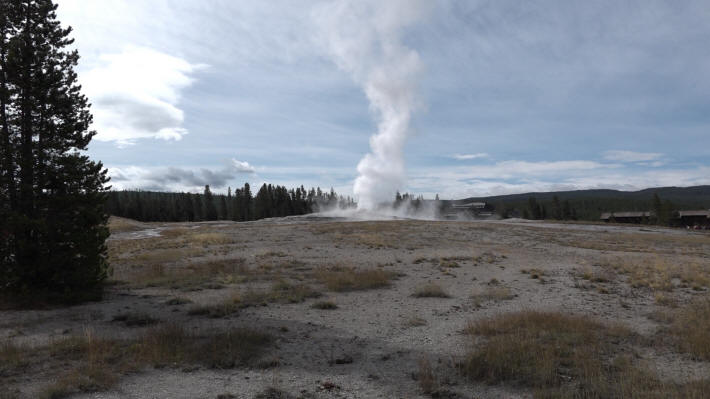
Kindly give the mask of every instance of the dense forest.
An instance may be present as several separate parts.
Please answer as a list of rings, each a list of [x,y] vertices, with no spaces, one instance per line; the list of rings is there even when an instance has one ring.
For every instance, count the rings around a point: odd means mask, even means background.
[[[352,198],[339,196],[332,188],[328,193],[318,188],[307,190],[302,186],[294,189],[288,189],[283,186],[263,184],[254,196],[247,182],[242,188],[238,188],[233,191],[229,187],[226,195],[220,194],[213,194],[207,185],[202,194],[141,191],[109,191],[106,205],[106,212],[111,215],[125,217],[141,221],[158,221],[162,222],[227,220],[246,221],[265,218],[307,214],[321,209],[337,207],[344,208],[356,206]]]
[[[468,198],[460,202],[480,201],[493,204],[496,212],[502,217],[519,217],[531,219],[549,219],[598,220],[603,212],[640,211],[651,211],[659,215],[661,219],[667,219],[669,212],[681,210],[704,209],[710,209],[710,186],[695,186],[693,187],[666,187],[652,188],[631,192],[612,190],[583,190],[560,192],[542,192],[484,197]]]

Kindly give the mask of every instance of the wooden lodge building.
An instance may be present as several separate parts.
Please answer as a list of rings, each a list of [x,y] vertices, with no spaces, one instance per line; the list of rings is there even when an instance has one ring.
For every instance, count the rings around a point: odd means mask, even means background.
[[[682,226],[692,228],[710,228],[710,210],[686,210],[684,211],[677,211],[673,213],[672,224],[678,226]],[[607,212],[601,214],[600,219],[606,222],[641,224],[646,223],[655,216],[655,212]]]
[[[447,219],[474,218],[480,217],[481,218],[487,218],[493,215],[494,208],[492,205],[485,202],[470,202],[466,203],[453,203],[443,209],[443,217]]]

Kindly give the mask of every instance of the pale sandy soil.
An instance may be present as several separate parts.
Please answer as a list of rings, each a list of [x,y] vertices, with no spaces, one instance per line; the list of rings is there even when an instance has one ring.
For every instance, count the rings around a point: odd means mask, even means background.
[[[111,318],[125,311],[145,312],[163,323],[172,320],[196,332],[244,325],[274,335],[275,343],[266,349],[263,358],[274,360],[275,367],[217,370],[200,367],[147,368],[123,376],[110,391],[78,394],[76,398],[212,398],[228,393],[240,398],[251,398],[271,386],[295,396],[322,398],[405,398],[426,397],[415,379],[420,359],[430,360],[448,397],[511,398],[532,396],[525,388],[509,384],[493,385],[471,381],[457,373],[456,366],[473,343],[471,337],[461,332],[470,321],[522,309],[551,310],[594,317],[608,323],[620,322],[645,337],[653,337],[661,327],[652,315],[668,308],[655,302],[653,288],[632,286],[627,275],[620,274],[610,282],[595,283],[584,279],[583,273],[599,271],[605,262],[663,262],[698,265],[703,270],[710,268],[710,236],[681,230],[548,223],[399,221],[353,222],[309,217],[246,223],[142,224],[115,234],[110,241],[115,280],[133,281],[133,285],[120,284],[109,287],[104,301],[66,308],[0,312],[0,338],[39,347],[68,336],[84,334],[87,329],[99,336],[122,338],[135,336],[150,327],[126,327]],[[164,287],[139,288],[136,281],[147,264],[162,263],[168,275],[185,267],[223,260],[242,262],[252,271],[266,270],[264,276],[188,289]],[[187,314],[192,306],[218,303],[237,292],[268,287],[276,279],[306,282],[324,295],[301,303],[249,307],[221,319]],[[311,277],[314,269],[333,266],[385,269],[400,274],[389,287],[353,292],[331,292]],[[710,377],[710,365],[663,345],[634,348],[640,359],[650,363],[662,378],[680,382]],[[0,382],[24,397],[34,397],[41,387],[56,378],[56,370],[33,368],[20,375],[5,376]],[[168,231],[215,233],[216,240],[161,247]],[[677,305],[687,303],[694,297],[707,294],[707,287],[691,288],[673,280],[674,287],[669,294]],[[441,286],[450,298],[413,298],[416,288],[429,281]],[[475,297],[493,287],[508,289],[513,298],[487,300]],[[339,306],[334,310],[312,309],[312,303],[329,299]],[[170,306],[163,302],[178,295],[195,303]],[[165,259],[139,256],[156,251],[166,251]],[[425,325],[411,326],[412,318],[424,319]],[[336,387],[325,389],[324,382],[332,382]],[[451,263],[440,258],[459,258]]]

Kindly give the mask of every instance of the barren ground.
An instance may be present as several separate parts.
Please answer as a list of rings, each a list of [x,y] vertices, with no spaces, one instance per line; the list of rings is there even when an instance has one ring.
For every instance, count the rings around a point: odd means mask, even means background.
[[[416,397],[483,398],[533,397],[541,387],[517,377],[493,378],[473,374],[462,365],[487,339],[466,327],[510,313],[535,311],[581,316],[607,326],[629,330],[603,356],[627,356],[661,383],[678,387],[710,381],[709,354],[684,346],[682,330],[696,326],[683,325],[679,317],[690,306],[706,299],[710,280],[710,234],[634,226],[507,222],[384,221],[352,222],[322,218],[304,217],[244,223],[233,222],[144,224],[116,218],[109,243],[113,273],[103,301],[65,308],[0,311],[0,339],[5,365],[0,365],[0,398],[22,397],[133,398],[289,398],[412,398]],[[209,351],[232,353],[220,344],[200,347],[201,356],[165,357],[144,355],[151,344],[146,339],[162,326],[179,326],[189,339],[208,342],[215,333],[244,328],[270,338],[236,363],[214,362]],[[574,386],[582,377],[571,365],[556,368],[555,385]],[[75,342],[109,342],[98,350]],[[140,363],[123,359],[134,352],[143,354]]]

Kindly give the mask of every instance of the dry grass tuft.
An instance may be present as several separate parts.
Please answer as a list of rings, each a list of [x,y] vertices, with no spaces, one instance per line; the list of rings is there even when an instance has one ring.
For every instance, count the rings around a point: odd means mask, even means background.
[[[164,302],[167,305],[175,306],[178,305],[188,304],[194,302],[188,298],[182,297],[174,297]]]
[[[311,307],[315,309],[328,310],[338,309],[337,308],[339,307],[332,301],[319,301],[314,303]]]
[[[373,269],[356,270],[356,268],[336,267],[330,268],[320,268],[316,270],[314,276],[316,280],[325,285],[329,290],[338,292],[373,289],[386,287],[390,285],[390,281],[396,277],[396,273],[388,271]]]
[[[603,261],[601,267],[609,273],[619,273],[627,276],[627,281],[633,288],[645,288],[655,291],[671,291],[677,288],[691,288],[695,290],[703,290],[710,287],[710,267],[696,262],[687,262],[683,260],[662,258],[663,257],[646,257],[633,260],[619,258]]]
[[[186,242],[193,245],[199,245],[204,247],[214,245],[222,245],[232,243],[233,241],[230,237],[223,233],[211,232],[205,232],[203,233],[197,233],[187,234],[185,237]]]
[[[187,332],[183,327],[176,324],[166,324],[147,331],[140,340],[137,346],[137,359],[142,362],[156,366],[187,364],[199,364],[213,368],[228,368],[250,364],[272,340],[270,335],[249,329],[237,328],[222,332],[213,333],[206,336],[200,336]]]
[[[52,383],[44,387],[39,394],[39,398],[58,398],[65,397],[78,392],[91,392],[105,390],[112,386],[118,379],[120,374],[130,368],[124,356],[127,354],[124,342],[97,337],[91,330],[86,330],[83,336],[73,337],[53,342],[49,349],[49,353],[54,357],[73,361],[74,367],[62,374]]]
[[[196,263],[192,263],[185,267],[174,267],[169,269],[163,264],[157,263],[142,267],[142,271],[134,273],[126,278],[132,285],[140,287],[165,287],[183,290],[195,290],[217,288],[222,288],[222,284],[229,284],[251,280],[254,274],[246,265],[243,258]]]
[[[403,324],[406,327],[416,327],[428,325],[427,320],[417,315],[412,315],[412,316],[406,319]]]
[[[529,269],[521,269],[520,272],[524,274],[528,274],[532,279],[539,279],[546,275],[545,271],[536,268],[533,268]]]
[[[126,218],[111,216],[109,219],[108,225],[110,233],[116,233],[136,231],[145,229],[147,227],[144,223],[134,220]]]
[[[513,381],[535,388],[535,396],[547,398],[578,398],[675,397],[702,397],[704,387],[710,387],[709,380],[682,385],[662,381],[649,371],[635,364],[631,356],[621,353],[618,342],[636,337],[628,329],[618,326],[608,326],[588,318],[547,312],[523,311],[472,322],[466,331],[484,339],[479,345],[474,338],[473,348],[461,366],[462,371],[472,379],[493,383]]]
[[[249,290],[242,292],[236,292],[229,298],[217,304],[196,306],[187,311],[189,315],[207,316],[213,318],[221,318],[237,313],[240,309],[253,306],[264,306],[270,303],[300,303],[310,298],[319,298],[322,294],[306,284],[294,284],[284,280],[279,280],[272,284],[271,289],[267,291],[261,291]]]
[[[579,368],[594,360],[602,352],[601,341],[608,328],[597,322],[578,316],[569,316],[558,313],[550,313],[531,311],[523,311],[474,322],[468,326],[466,333],[484,336],[488,339],[486,344],[470,353],[464,365],[465,372],[473,378],[486,380],[494,383],[517,378],[528,385],[537,386],[555,385],[559,382],[558,371],[564,363]]]
[[[509,288],[497,285],[487,286],[483,291],[478,293],[474,293],[470,298],[473,299],[477,306],[480,306],[482,302],[493,301],[500,301],[513,299],[515,296]]]
[[[418,368],[417,377],[419,385],[423,393],[427,394],[431,394],[435,392],[439,389],[440,384],[429,361],[425,358],[421,358],[418,362]]]
[[[673,321],[669,332],[676,337],[678,345],[682,351],[689,353],[695,358],[707,361],[710,360],[710,297],[701,297],[682,309],[673,317]]]
[[[227,331],[200,335],[187,332],[183,327],[176,324],[165,324],[151,328],[134,340],[113,340],[96,337],[89,329],[83,336],[72,337],[53,342],[47,349],[48,358],[38,360],[44,364],[48,361],[60,362],[62,366],[56,368],[61,370],[69,366],[69,370],[57,376],[52,383],[42,388],[38,397],[45,398],[61,398],[81,392],[92,392],[106,390],[116,383],[122,375],[149,365],[159,367],[197,364],[212,368],[226,368],[252,364],[260,355],[265,347],[273,341],[270,335],[249,329],[231,329]]]
[[[235,299],[229,299],[216,304],[194,306],[188,310],[188,315],[195,316],[204,316],[212,318],[223,318],[239,312],[240,308],[241,308]]]
[[[27,356],[28,356],[31,349],[23,345],[17,345],[9,340],[6,340],[0,344],[0,377],[7,373],[14,372],[23,368],[28,364]]]
[[[655,293],[654,294],[654,299],[656,304],[664,306],[672,307],[674,308],[678,306],[676,299],[667,293],[661,292],[657,292]]]
[[[153,318],[146,313],[136,312],[128,312],[126,313],[121,313],[113,316],[112,321],[121,322],[129,327],[146,326],[151,324],[155,324],[158,320]]]
[[[322,294],[306,284],[294,284],[284,280],[278,280],[272,284],[271,291],[267,298],[268,302],[285,303],[299,303],[309,298],[316,298],[321,296]]]
[[[447,293],[446,293],[442,287],[434,283],[427,283],[416,288],[412,296],[417,298],[428,297],[444,298],[448,298],[451,296]]]

